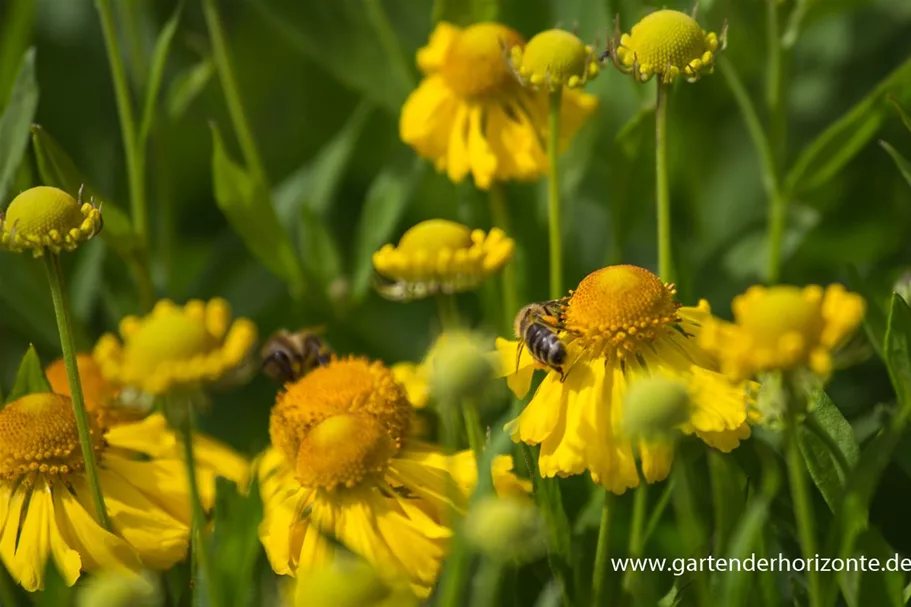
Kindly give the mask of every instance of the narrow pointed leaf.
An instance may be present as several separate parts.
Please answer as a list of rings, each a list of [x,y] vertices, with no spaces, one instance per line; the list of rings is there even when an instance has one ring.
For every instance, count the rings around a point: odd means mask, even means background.
[[[892,158],[905,180],[911,185],[911,163],[897,150],[890,143],[880,140],[880,145]]]
[[[15,381],[7,398],[6,402],[11,402],[29,394],[47,392],[52,391],[49,383],[45,376],[42,364],[34,346],[30,346],[22,359],[16,376]]]
[[[157,101],[168,56],[179,22],[182,11],[183,5],[179,3],[172,16],[165,24],[158,36],[153,52],[148,82],[146,86],[145,97],[139,133],[139,146],[145,146],[153,124],[158,106]]]
[[[293,294],[300,295],[304,292],[303,273],[294,249],[275,212],[268,189],[228,156],[217,126],[213,124],[211,128],[213,136],[213,157],[212,162],[215,200],[224,213],[235,232],[251,253],[273,273],[284,280]]]
[[[9,102],[0,119],[0,200],[6,200],[7,192],[15,173],[21,162],[28,145],[29,130],[37,108],[39,92],[35,74],[35,51],[32,47],[24,54]]]

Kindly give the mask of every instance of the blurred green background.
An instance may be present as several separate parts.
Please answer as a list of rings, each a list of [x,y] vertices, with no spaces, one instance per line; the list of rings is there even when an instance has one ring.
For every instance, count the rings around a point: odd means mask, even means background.
[[[397,139],[400,104],[419,81],[413,56],[432,30],[433,3],[423,0],[222,0],[218,3],[243,106],[263,161],[277,214],[302,263],[307,287],[297,297],[246,248],[214,201],[212,125],[216,125],[233,160],[242,158],[213,59],[213,48],[200,1],[185,2],[165,66],[147,153],[151,275],[156,296],[175,299],[227,297],[238,314],[253,318],[265,336],[278,328],[323,325],[336,351],[366,354],[386,361],[419,360],[437,330],[432,301],[399,304],[383,301],[369,290],[371,252],[421,219],[445,216],[482,229],[491,226],[488,199],[469,183],[453,185]],[[879,315],[893,282],[911,263],[911,184],[877,141],[881,139],[911,158],[911,137],[890,99],[911,108],[911,68],[886,79],[911,58],[911,3],[907,0],[789,0],[781,5],[780,33],[793,45],[784,64],[783,99],[787,135],[778,160],[783,176],[813,152],[791,201],[782,279],[793,284],[844,282],[870,296],[871,315]],[[675,86],[670,109],[671,190],[680,296],[687,305],[706,297],[720,316],[730,316],[730,297],[764,278],[767,205],[760,161],[727,78],[719,72],[696,83]],[[88,0],[14,0],[0,3],[0,104],[7,105],[28,48],[32,48],[38,98],[32,121],[60,144],[104,204],[129,211],[128,180],[110,68],[94,3]],[[601,97],[601,108],[562,159],[568,282],[572,284],[599,267],[620,261],[655,268],[653,83],[641,86],[608,66],[586,90]],[[46,364],[60,355],[52,308],[41,265],[26,256],[0,255],[0,384],[8,387],[28,343],[33,341]],[[100,237],[65,259],[81,347],[87,350],[102,332],[115,329],[122,315],[141,311],[134,280],[116,248]],[[636,0],[501,0],[498,18],[527,37],[558,23],[603,48],[617,12],[624,30],[656,6]],[[766,3],[761,0],[702,0],[699,19],[704,28],[719,32],[725,19],[730,23],[727,57],[765,123],[768,64]],[[508,186],[508,203],[518,248],[515,258],[523,301],[546,299],[546,209],[543,183]],[[113,3],[120,44],[137,115],[147,87],[156,40],[178,5],[168,1],[126,0]],[[204,423],[211,432],[251,455],[266,444],[268,413],[276,388],[259,376],[242,390],[217,395]],[[883,365],[861,344],[862,363],[837,376],[829,392],[862,439],[894,399]],[[477,325],[491,332],[504,330],[496,283],[459,299]],[[31,144],[4,184],[2,207],[19,191],[42,182]],[[890,471],[882,491],[909,491],[909,477],[900,466]],[[852,110],[843,129],[818,137]],[[689,11],[692,3],[670,0],[666,7]],[[789,22],[796,7],[804,18]],[[899,516],[885,507],[882,517]]]

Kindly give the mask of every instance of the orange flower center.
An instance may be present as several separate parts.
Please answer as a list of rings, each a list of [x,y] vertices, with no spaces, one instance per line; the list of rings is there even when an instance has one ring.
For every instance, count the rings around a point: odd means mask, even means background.
[[[395,381],[393,374],[380,363],[370,363],[365,359],[353,358],[334,361],[313,371],[287,387],[279,396],[270,418],[270,435],[274,446],[282,452],[288,462],[295,464],[298,479],[303,485],[331,490],[339,486],[354,487],[371,474],[382,474],[388,462],[401,446],[409,424],[411,409],[403,388]]]
[[[656,338],[666,325],[678,322],[677,311],[679,304],[673,299],[676,292],[673,286],[662,282],[657,276],[645,269],[630,265],[611,266],[595,271],[584,278],[570,298],[564,309],[564,324],[570,333],[577,336],[577,340],[584,350],[593,350],[595,355],[614,348],[621,355],[625,352],[635,352],[640,345]]]
[[[0,478],[10,480],[35,472],[62,475],[84,469],[84,461],[80,450],[78,434],[71,400],[66,396],[49,393],[29,394],[6,405],[0,412]],[[96,452],[101,452],[104,444],[101,431],[93,417],[89,416],[90,429]]]

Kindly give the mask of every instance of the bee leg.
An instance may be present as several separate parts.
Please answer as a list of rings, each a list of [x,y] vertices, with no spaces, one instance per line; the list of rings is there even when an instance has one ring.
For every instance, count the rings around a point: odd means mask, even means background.
[[[515,373],[518,373],[519,368],[520,364],[521,356],[524,346],[524,341],[520,341],[517,350],[516,360]]]

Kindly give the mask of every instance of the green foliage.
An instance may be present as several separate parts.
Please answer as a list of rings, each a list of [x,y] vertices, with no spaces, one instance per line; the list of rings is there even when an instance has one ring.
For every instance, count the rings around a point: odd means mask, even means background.
[[[212,124],[213,151],[212,164],[214,193],[216,201],[246,246],[267,268],[286,282],[294,295],[298,297],[304,292],[303,274],[296,254],[279,221],[271,202],[270,194],[263,183],[251,175],[228,156],[217,126]]]
[[[38,87],[35,74],[35,49],[29,49],[22,58],[21,64],[9,102],[0,119],[0,197],[5,199],[15,172],[19,166],[27,147],[28,130],[34,118],[38,103]]]
[[[255,567],[261,553],[258,532],[259,524],[262,518],[262,504],[259,491],[259,484],[254,480],[245,493],[241,493],[234,483],[220,477],[216,481],[216,494],[214,532],[209,545],[216,579],[210,582],[218,585],[221,597],[226,597],[225,607],[242,607],[261,604],[257,584],[251,583],[255,578]]]
[[[14,401],[29,394],[53,392],[45,375],[43,366],[34,346],[29,346],[27,352],[21,359],[14,383],[6,399],[6,403]]]

